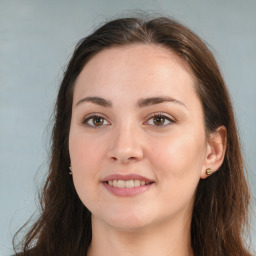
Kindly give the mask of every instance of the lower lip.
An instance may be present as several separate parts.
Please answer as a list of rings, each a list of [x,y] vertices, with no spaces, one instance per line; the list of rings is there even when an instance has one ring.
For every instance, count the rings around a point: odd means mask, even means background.
[[[106,189],[113,194],[117,196],[125,197],[129,197],[138,195],[143,193],[151,188],[154,184],[155,183],[152,183],[145,185],[137,187],[127,188],[120,188],[112,186],[111,187],[108,183],[104,182],[103,184]]]

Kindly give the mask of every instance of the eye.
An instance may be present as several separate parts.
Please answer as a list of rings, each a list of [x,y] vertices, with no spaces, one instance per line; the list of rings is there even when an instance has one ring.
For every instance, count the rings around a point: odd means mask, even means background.
[[[92,115],[87,116],[82,120],[82,124],[89,127],[96,128],[106,125],[107,125],[111,124],[103,117],[99,115],[92,114]]]
[[[168,116],[161,113],[155,113],[148,118],[146,123],[153,126],[164,127],[170,125],[170,124],[176,122],[173,119]]]

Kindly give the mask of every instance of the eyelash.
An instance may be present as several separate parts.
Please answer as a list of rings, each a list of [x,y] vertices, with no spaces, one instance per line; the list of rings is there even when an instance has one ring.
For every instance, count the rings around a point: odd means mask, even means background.
[[[165,128],[165,127],[170,125],[176,122],[175,121],[175,120],[167,115],[161,112],[157,113],[154,113],[150,115],[147,117],[147,121],[146,121],[147,123],[150,119],[155,118],[160,118],[165,120],[164,123],[166,120],[170,123],[163,125],[150,124],[152,125],[150,126],[155,126],[157,128]]]
[[[109,123],[104,116],[100,115],[96,113],[93,113],[83,118],[82,122],[81,122],[84,126],[96,129],[99,128],[104,125],[105,120],[106,121]],[[164,122],[164,124],[166,120],[170,123],[162,125],[149,124],[151,125],[149,126],[155,126],[155,128],[163,128],[172,124],[175,123],[175,120],[165,114],[161,113],[154,113],[147,117],[147,121],[144,123],[143,124],[147,123],[147,122],[153,118],[160,118],[165,120]],[[88,124],[89,121],[95,119],[93,118],[98,118],[103,119],[103,125],[97,126],[90,124]],[[109,125],[108,123],[107,125]]]
[[[95,125],[88,124],[89,121],[95,119],[93,118],[98,118],[103,119],[103,122],[106,121],[108,122],[105,117],[96,113],[91,113],[91,114],[83,118],[82,122],[81,122],[84,126],[96,129],[101,127],[103,125],[97,126],[93,126]]]

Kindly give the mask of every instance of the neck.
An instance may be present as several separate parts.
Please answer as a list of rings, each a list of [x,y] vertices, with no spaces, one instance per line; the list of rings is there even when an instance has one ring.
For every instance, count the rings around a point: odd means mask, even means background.
[[[88,251],[88,256],[125,256],[142,255],[147,256],[151,255],[166,256],[172,255],[179,256],[192,256],[193,254],[191,247],[190,232],[190,221],[173,220],[168,223],[158,223],[154,226],[141,228],[134,230],[122,230],[114,228],[98,220],[94,217],[92,217],[92,240],[91,245]]]

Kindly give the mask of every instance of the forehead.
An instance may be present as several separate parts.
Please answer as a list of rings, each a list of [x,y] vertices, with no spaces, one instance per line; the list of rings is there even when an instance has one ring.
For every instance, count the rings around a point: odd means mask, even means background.
[[[172,94],[170,96],[181,98],[189,93],[195,94],[194,86],[195,82],[194,76],[184,61],[173,52],[165,48],[154,45],[135,44],[127,46],[109,48],[102,51],[94,56],[85,66],[78,77],[75,86],[74,98],[85,95],[96,96],[92,94],[97,94],[97,96],[114,97],[117,91],[120,93],[123,92],[128,98],[129,95],[138,96],[149,97],[162,94]]]

